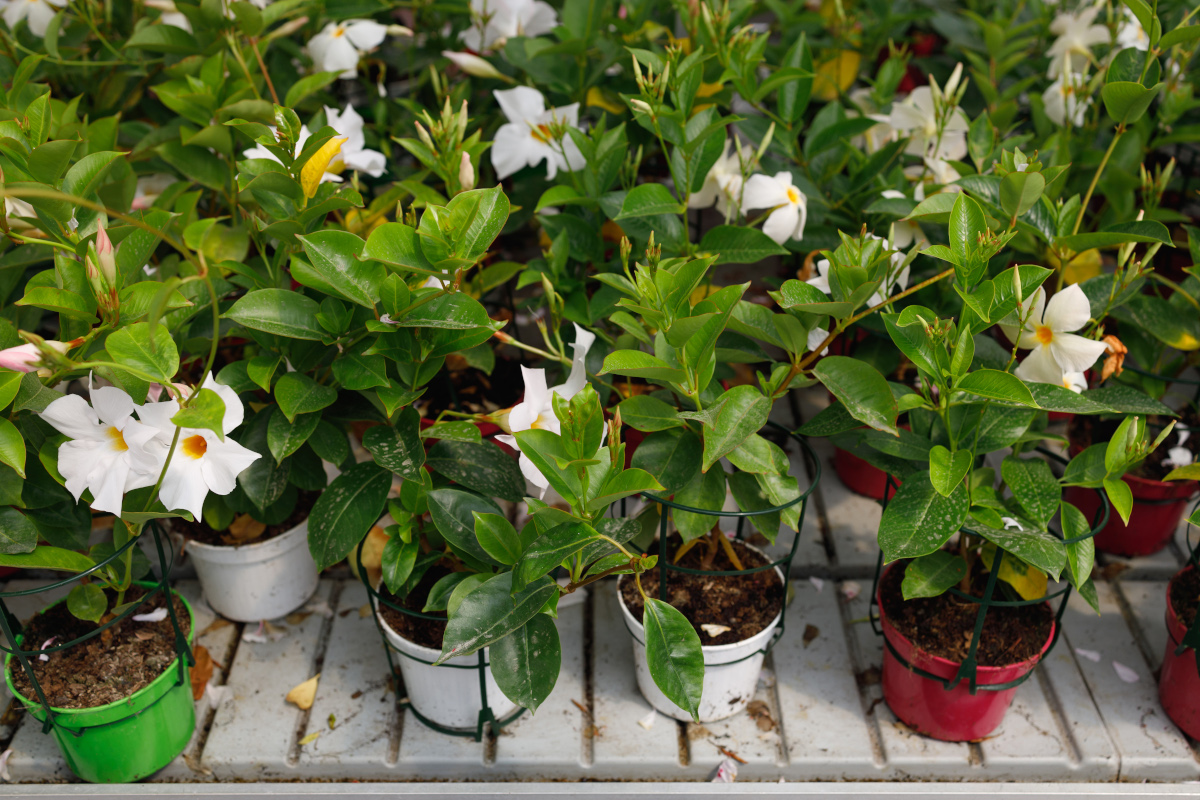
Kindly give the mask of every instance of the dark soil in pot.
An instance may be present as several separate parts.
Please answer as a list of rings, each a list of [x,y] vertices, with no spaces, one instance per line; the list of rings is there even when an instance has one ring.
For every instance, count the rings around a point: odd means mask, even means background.
[[[78,709],[92,708],[123,700],[157,679],[177,658],[174,629],[169,615],[159,622],[138,622],[131,615],[99,635],[75,646],[48,654],[45,662],[34,656],[30,662],[48,701],[55,708]],[[23,647],[42,649],[44,642],[55,637],[50,646],[67,642],[96,630],[99,624],[79,619],[70,613],[64,601],[33,617],[24,628]],[[15,659],[9,662],[16,690],[27,699],[36,700],[37,695],[25,671]],[[175,596],[174,612],[186,637],[190,632],[190,616],[182,600]],[[135,611],[139,616],[165,607],[165,599],[160,591]],[[135,587],[125,593],[125,602],[131,602],[145,596],[146,589]],[[106,591],[110,609],[115,601],[115,592]]]
[[[453,355],[447,358],[446,369],[430,382],[426,393],[413,404],[424,419],[436,419],[441,412],[451,410],[466,413],[485,413],[513,406],[519,401],[524,389],[520,362],[515,359],[497,356],[490,374],[469,366],[461,356]]]
[[[179,532],[189,541],[196,541],[207,545],[233,547],[258,544],[280,536],[302,523],[309,515],[321,492],[301,490],[297,494],[297,500],[294,509],[283,522],[266,526],[260,534],[247,536],[237,536],[236,519],[229,529],[215,530],[202,520],[192,522],[182,519],[175,519],[171,521],[172,529]]]
[[[783,608],[785,589],[774,568],[744,575],[724,576],[684,573],[667,569],[667,601],[690,621],[705,646],[732,644],[748,639],[767,628]],[[635,618],[641,622],[643,610],[642,598],[633,579],[624,576],[619,584],[623,599]],[[744,568],[763,566],[772,562],[737,540],[731,542]],[[705,543],[701,542],[691,548],[678,562],[682,567],[701,568],[706,549]],[[653,598],[659,598],[659,570],[656,568],[641,575],[641,584],[647,595]],[[721,547],[708,570],[736,570]],[[708,624],[727,626],[730,630],[712,637],[700,627]],[[669,539],[668,546],[673,554],[681,546],[682,540],[676,535]]]
[[[1174,465],[1164,465],[1163,461],[1168,458],[1169,449],[1179,446],[1179,424],[1193,431],[1200,429],[1200,416],[1190,410],[1177,424],[1176,428],[1167,437],[1165,441],[1138,466],[1128,473],[1133,476],[1160,482],[1174,469]],[[1120,423],[1121,419],[1103,419],[1080,415],[1076,415],[1069,426],[1068,435],[1072,444],[1084,448],[1095,444],[1111,441]],[[1194,433],[1181,445],[1193,454],[1193,460],[1200,460],[1200,435]],[[1168,424],[1169,420],[1158,417],[1150,417],[1148,421],[1160,425]],[[1156,435],[1161,428],[1151,429],[1151,435]]]
[[[390,628],[405,639],[422,646],[441,650],[446,626],[446,611],[422,612],[430,591],[436,582],[450,572],[440,565],[435,565],[428,570],[414,589],[403,599],[397,597],[390,592],[384,584],[380,585],[379,592],[382,599],[413,611],[439,617],[438,621],[403,613],[380,602],[377,607],[383,619]]]
[[[966,657],[973,633],[979,606],[948,593],[935,597],[904,600],[901,588],[905,569],[898,567],[886,572],[882,578],[882,600],[886,616],[896,630],[918,647],[930,654],[956,662],[962,662]],[[1047,605],[1039,603],[1021,607],[991,607],[986,617],[976,657],[980,666],[999,667],[1021,662],[1038,656],[1051,633],[1053,615]],[[979,572],[975,575],[972,593],[981,597],[985,589],[986,573]],[[995,594],[996,599],[1003,599],[999,582]]]
[[[1190,569],[1178,574],[1171,585],[1171,593],[1170,600],[1178,618],[1186,628],[1190,628],[1194,622],[1197,614],[1200,601],[1200,570]]]

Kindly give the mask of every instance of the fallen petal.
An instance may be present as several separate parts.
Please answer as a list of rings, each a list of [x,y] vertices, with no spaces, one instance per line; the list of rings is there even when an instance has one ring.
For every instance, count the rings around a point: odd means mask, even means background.
[[[7,782],[11,781],[11,777],[8,768],[8,762],[13,752],[12,748],[9,748],[0,753],[0,778]]]
[[[1101,654],[1097,651],[1089,650],[1081,648],[1075,648],[1075,652],[1081,657],[1089,660],[1095,663],[1099,663],[1101,659]]]
[[[841,593],[846,600],[853,600],[861,594],[861,588],[860,584],[854,581],[846,581],[841,584],[840,589]]]
[[[702,624],[700,627],[708,636],[715,637],[731,630],[730,626],[726,626],[717,624]]]
[[[327,600],[323,598],[311,601],[304,606],[304,610],[318,615],[327,619],[333,618],[333,612]]]
[[[729,758],[725,758],[718,767],[715,776],[711,782],[716,783],[732,783],[736,781],[738,770],[736,762]]]
[[[819,593],[823,590],[824,584],[824,580],[818,577],[813,576],[809,579],[811,583]]]
[[[208,699],[210,707],[214,709],[218,708],[224,703],[233,699],[232,690],[227,686],[217,685],[211,681],[207,684],[205,695]]]
[[[132,620],[139,622],[146,622],[151,623],[163,621],[168,615],[168,610],[165,606],[143,614],[133,615]]]
[[[50,646],[59,637],[55,636],[52,636],[42,643],[39,649],[44,650]],[[49,660],[49,655],[44,653],[39,655],[39,660],[44,662]]]
[[[285,700],[294,704],[302,710],[309,710],[314,702],[318,684],[320,673],[300,684],[295,687],[286,695]]]
[[[1126,683],[1134,683],[1140,680],[1138,673],[1131,668],[1114,660],[1112,665],[1119,678]]]
[[[646,730],[650,730],[653,726],[658,716],[656,711],[652,709],[646,716],[638,720],[638,724]]]

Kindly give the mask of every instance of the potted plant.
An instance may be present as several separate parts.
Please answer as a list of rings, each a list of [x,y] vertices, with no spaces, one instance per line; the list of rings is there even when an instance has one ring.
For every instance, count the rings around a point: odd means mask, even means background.
[[[1200,693],[1200,647],[1200,625],[1196,624],[1197,608],[1200,603],[1200,590],[1197,586],[1197,552],[1193,549],[1189,555],[1189,563],[1168,582],[1165,618],[1168,634],[1159,680],[1159,695],[1164,711],[1187,735],[1195,737],[1200,730],[1200,704],[1196,701]],[[1200,511],[1189,518],[1190,525],[1200,524]]]

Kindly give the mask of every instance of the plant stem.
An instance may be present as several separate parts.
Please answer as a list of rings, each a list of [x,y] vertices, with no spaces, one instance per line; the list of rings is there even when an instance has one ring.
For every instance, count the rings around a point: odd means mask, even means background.
[[[256,37],[250,37],[249,41],[265,81],[267,87],[275,104],[282,105],[279,99],[270,76],[258,47],[258,41]]]
[[[1100,178],[1117,144],[1125,130],[1124,123],[1118,125],[1115,134],[1102,159],[1093,177],[1080,208],[1071,235],[1077,234],[1090,201]]]

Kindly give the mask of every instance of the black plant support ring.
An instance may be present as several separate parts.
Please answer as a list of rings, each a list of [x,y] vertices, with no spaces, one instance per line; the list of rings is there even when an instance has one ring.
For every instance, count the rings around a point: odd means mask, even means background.
[[[998,683],[979,683],[977,654],[987,613],[990,608],[1032,606],[1060,599],[1054,618],[1054,628],[1050,643],[1042,653],[1043,658],[1054,648],[1062,632],[1062,620],[1072,589],[1070,583],[1039,598],[1027,600],[1001,600],[994,597],[999,571],[1006,551],[997,547],[982,597],[973,595],[954,587],[948,590],[956,598],[979,605],[967,655],[952,678],[944,678],[913,665],[897,650],[885,635],[880,623],[878,600],[878,587],[883,571],[883,553],[879,552],[869,604],[869,620],[876,635],[883,636],[885,645],[889,651],[905,668],[922,677],[940,683],[946,691],[952,690],[965,680],[970,694],[974,695],[979,691],[1002,691],[1013,688],[1025,682],[1033,673],[1032,669],[1014,680]],[[1097,490],[1102,502],[1088,532],[1076,537],[1064,538],[1058,531],[1050,531],[1066,545],[1080,542],[1092,538],[1108,524],[1110,505],[1103,491]],[[893,476],[888,474],[882,506],[886,509],[887,499],[899,487]],[[1065,460],[1053,453],[1041,451],[1060,462]],[[977,536],[980,535],[965,527],[960,532]]]
[[[520,708],[501,719],[497,719],[488,700],[487,675],[489,664],[484,654],[484,648],[477,651],[477,664],[440,664],[438,668],[462,670],[476,670],[479,678],[481,703],[475,727],[465,729],[446,726],[436,722],[421,714],[409,700],[401,700],[399,704],[426,726],[443,734],[459,737],[468,737],[480,742],[488,728],[498,731],[521,717],[526,709]],[[408,609],[386,598],[371,584],[362,560],[362,551],[366,540],[365,536],[354,551],[358,575],[368,594],[373,618],[383,641],[390,672],[396,682],[402,680],[393,652],[418,663],[433,666],[433,662],[399,650],[390,642],[384,629],[378,607],[381,604],[399,613],[419,619],[445,622],[446,618]]]
[[[768,422],[768,426],[785,433],[799,444],[806,461],[812,468],[812,479],[808,487],[794,499],[784,504],[765,509],[750,511],[716,511],[688,506],[647,492],[639,495],[644,499],[670,509],[711,517],[715,520],[722,518],[737,518],[736,537],[744,540],[747,534],[745,523],[749,518],[778,513],[798,504],[802,505],[791,547],[785,556],[760,566],[739,570],[705,570],[672,563],[668,557],[666,544],[669,531],[669,513],[662,513],[659,522],[659,555],[658,562],[660,599],[666,600],[668,572],[672,571],[686,574],[720,576],[747,575],[778,568],[783,574],[785,596],[778,625],[770,638],[762,648],[734,661],[722,662],[722,665],[737,663],[768,653],[784,634],[787,608],[786,589],[791,570],[791,565],[798,547],[809,498],[820,481],[822,470],[820,461],[804,437],[774,422]],[[635,641],[642,643],[635,631],[629,630]]]
[[[139,541],[139,537],[133,537],[107,558],[85,571],[53,583],[22,590],[0,592],[0,628],[8,645],[0,642],[0,651],[6,652],[5,669],[11,669],[14,656],[24,670],[45,713],[42,733],[47,733],[56,728],[77,737],[82,736],[86,731],[106,726],[97,724],[79,731],[59,723],[57,711],[49,702],[30,662],[31,658],[64,650],[94,638],[133,614],[154,595],[160,592],[170,599],[170,570],[175,554],[171,540],[167,536],[167,550],[163,545],[164,532],[156,519],[146,524],[153,537],[159,561],[161,577],[156,584],[141,583],[149,590],[111,620],[82,636],[59,645],[30,650],[23,648],[23,632],[21,624],[10,611],[6,601],[12,598],[47,592],[76,583],[115,562]],[[174,602],[167,601],[166,605],[175,635],[176,663],[178,667],[176,685],[188,682],[188,668],[194,666],[195,660],[174,608]]]

